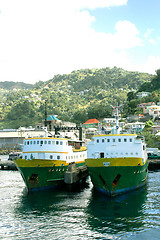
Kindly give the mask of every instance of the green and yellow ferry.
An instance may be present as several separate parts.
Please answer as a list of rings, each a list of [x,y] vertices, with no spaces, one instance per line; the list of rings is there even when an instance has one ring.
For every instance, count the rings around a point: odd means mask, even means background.
[[[28,190],[29,191],[39,190],[57,187],[58,186],[64,183],[64,174],[66,170],[67,172],[68,165],[75,162],[77,167],[85,164],[85,160],[87,156],[87,148],[83,145],[81,141],[72,141],[66,138],[60,137],[49,137],[45,135],[41,137],[32,137],[24,139],[22,158],[19,158],[14,161],[19,171],[20,172]]]
[[[88,143],[87,148],[87,155],[86,164],[93,184],[96,188],[105,193],[109,196],[115,196],[144,186],[147,180],[148,170],[148,164],[146,148],[145,142],[143,137],[139,137],[135,134],[109,134],[105,135],[96,135],[93,137],[93,141]]]

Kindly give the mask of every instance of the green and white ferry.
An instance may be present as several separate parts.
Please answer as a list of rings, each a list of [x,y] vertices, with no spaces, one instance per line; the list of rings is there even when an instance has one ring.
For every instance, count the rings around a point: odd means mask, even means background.
[[[60,137],[49,137],[46,133],[45,136],[39,137],[32,137],[24,139],[22,158],[19,158],[14,161],[19,171],[20,172],[28,190],[29,191],[39,190],[44,189],[53,188],[58,186],[64,183],[64,174],[67,169],[68,165],[72,163],[76,163],[76,167],[85,165],[85,160],[87,156],[87,150],[86,146],[83,146],[82,141],[73,141],[66,138]]]
[[[119,134],[118,129],[118,119],[116,122],[116,128],[117,132],[114,134],[99,134],[94,136],[91,142],[88,143],[87,148],[87,155],[86,164],[94,187],[98,189],[109,196],[114,196],[133,190],[137,189],[145,185],[147,180],[148,172],[148,161],[147,156],[146,145],[143,137],[140,137],[136,134]]]

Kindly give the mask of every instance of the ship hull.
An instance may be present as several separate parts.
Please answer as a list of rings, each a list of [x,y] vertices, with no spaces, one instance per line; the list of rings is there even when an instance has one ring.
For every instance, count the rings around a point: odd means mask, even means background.
[[[108,159],[87,159],[86,162],[90,176],[91,176],[91,180],[95,188],[99,190],[109,196],[114,196],[128,192],[139,188],[142,187],[146,184],[148,172],[148,162],[146,159],[145,163],[142,163],[142,159],[131,158],[119,159],[110,159],[106,158]]]
[[[28,160],[22,159],[18,159],[14,161],[24,181],[28,191],[35,191],[51,189],[56,188],[64,184],[64,176],[66,170],[67,172],[67,168],[69,164],[65,161],[57,160],[48,160],[38,159]],[[77,166],[81,166],[85,164],[85,160],[80,162],[76,162]]]

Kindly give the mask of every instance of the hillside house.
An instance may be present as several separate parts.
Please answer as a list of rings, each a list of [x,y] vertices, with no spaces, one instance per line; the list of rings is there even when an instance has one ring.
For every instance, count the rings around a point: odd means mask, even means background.
[[[148,114],[154,118],[156,117],[160,117],[160,106],[154,105],[155,106],[151,106],[147,108],[147,110]]]
[[[153,102],[150,102],[146,103],[141,103],[136,106],[139,108],[143,108],[143,114],[147,114],[147,107],[149,107],[155,105],[155,103]]]
[[[136,95],[139,99],[145,97],[149,96],[151,93],[149,92],[138,92]]]
[[[87,120],[84,124],[83,122],[83,127],[86,128],[94,128],[98,127],[99,123],[100,122],[96,119],[91,119]]]
[[[125,127],[125,129],[128,133],[133,134],[138,132],[142,132],[143,128],[145,127],[145,123],[140,122],[137,122],[133,123],[127,123]]]

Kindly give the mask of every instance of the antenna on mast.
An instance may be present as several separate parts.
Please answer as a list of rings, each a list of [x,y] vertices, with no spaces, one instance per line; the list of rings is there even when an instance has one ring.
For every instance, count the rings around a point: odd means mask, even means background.
[[[47,127],[47,100],[45,98],[45,127]]]

